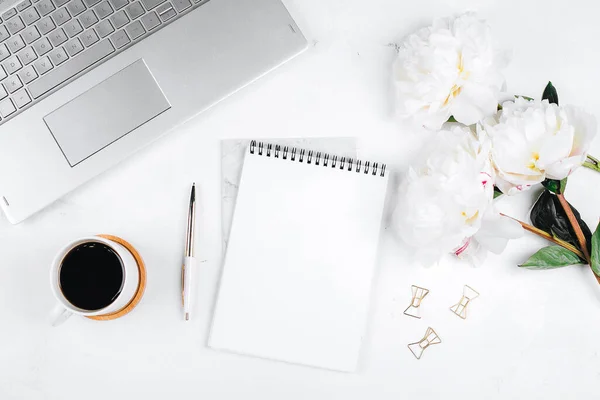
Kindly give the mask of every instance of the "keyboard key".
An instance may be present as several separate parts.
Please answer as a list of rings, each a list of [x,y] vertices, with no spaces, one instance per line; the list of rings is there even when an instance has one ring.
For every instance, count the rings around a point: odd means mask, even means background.
[[[35,70],[33,65],[29,65],[19,72],[19,76],[24,84],[27,84],[34,80],[34,79],[38,77],[38,75]]]
[[[0,99],[4,99],[8,94],[6,90],[3,85],[0,84]]]
[[[35,7],[42,17],[47,15],[56,9],[53,3],[49,0],[41,0]]]
[[[98,20],[98,19],[93,11],[94,10],[88,10],[83,14],[79,17],[79,21],[80,21],[84,28],[88,28],[95,24]]]
[[[176,12],[172,9],[170,9],[160,14],[160,17],[163,22],[167,21],[172,18],[176,16]]]
[[[48,39],[46,38],[42,38],[42,39],[35,42],[33,46],[36,53],[40,56],[44,55],[52,49],[52,47]]]
[[[40,16],[38,12],[35,8],[32,7],[28,9],[23,13],[22,12],[22,17],[26,25],[30,25],[40,19]]]
[[[6,23],[6,25],[10,33],[13,35],[18,32],[24,29],[25,25],[21,18],[18,15],[17,17],[10,20]]]
[[[142,0],[144,6],[146,10],[150,10],[161,4],[165,2],[167,0]]]
[[[48,16],[37,23],[36,25],[38,29],[42,35],[45,35],[52,31],[52,30],[56,28],[56,26],[50,17]]]
[[[100,0],[84,0],[85,5],[89,8],[90,7],[91,7],[96,4],[100,2]]]
[[[15,91],[19,89],[23,86],[21,81],[17,74],[10,76],[4,81],[4,85],[9,93],[14,93]]]
[[[70,60],[61,67],[56,68],[50,72],[34,81],[28,87],[32,96],[35,99],[79,73],[114,52],[115,50],[109,40],[103,40],[86,50],[76,57]]]
[[[131,42],[129,38],[124,30],[121,30],[111,35],[110,39],[114,45],[117,49],[122,47]]]
[[[137,1],[126,7],[127,14],[128,14],[131,20],[133,20],[144,14],[144,9],[139,1]]]
[[[0,25],[0,42],[2,42],[9,38],[10,36],[10,35],[7,29],[3,24],[1,27]]]
[[[21,51],[18,55],[19,60],[20,60],[23,65],[27,65],[34,61],[37,57],[36,53],[35,52],[31,46],[30,46]]]
[[[176,15],[176,13],[171,4],[171,3],[168,2],[158,7],[156,10],[161,20],[164,22],[172,18]]]
[[[188,0],[172,0],[174,6],[177,11],[177,12],[181,12],[191,7],[192,5],[190,1]]]
[[[36,27],[34,26],[28,26],[21,34],[27,44],[29,44],[40,38],[41,36]]]
[[[59,8],[68,2],[70,0],[53,0],[53,2],[57,8]]]
[[[154,11],[151,11],[151,12],[145,15],[141,18],[141,22],[142,22],[146,30],[148,30],[148,31],[153,29],[160,24],[160,22],[157,15]]]
[[[118,29],[125,25],[130,21],[124,11],[120,11],[113,15],[112,15],[110,19],[116,29]]]
[[[139,21],[135,21],[125,27],[125,30],[131,39],[132,40],[134,40],[138,38],[143,35],[146,31],[142,25],[143,24]]]
[[[140,21],[134,21],[134,22],[128,25],[125,29],[131,40],[134,40],[141,36],[146,32],[142,25]]]
[[[64,49],[62,48],[55,48],[49,55],[50,58],[53,64],[56,66],[60,65],[68,59],[68,57]]]
[[[96,14],[100,19],[104,19],[105,18],[109,15],[113,13],[113,10],[107,0],[103,1],[94,8],[94,10]]]
[[[62,28],[59,28],[49,34],[48,36],[53,46],[55,47],[67,41],[67,37],[65,33]]]
[[[17,92],[11,96],[14,101],[14,102],[18,108],[23,108],[23,107],[31,102],[31,99],[29,95],[25,89],[22,89]]]
[[[115,10],[118,10],[123,7],[129,3],[128,0],[109,0],[111,4]]]
[[[91,29],[86,31],[79,36],[79,38],[86,48],[87,47],[88,47],[95,43],[100,39],[94,30],[95,29]]]
[[[96,26],[96,28],[97,32],[101,38],[103,38],[115,31],[112,25],[109,20],[105,20],[101,22]]]
[[[15,16],[17,13],[16,9],[15,8],[11,8],[11,9],[2,14],[2,20],[6,21],[11,18]]]
[[[0,103],[0,115],[4,118],[8,117],[10,115],[16,111],[16,109],[11,100],[12,99],[7,99],[1,102]]]
[[[12,74],[22,68],[22,66],[20,62],[17,57],[17,56],[14,55],[8,59],[2,64],[5,70],[8,74]]]
[[[0,80],[1,80],[5,79],[8,75],[7,74],[4,70],[4,69],[1,65],[0,68]]]
[[[52,17],[55,22],[59,27],[68,21],[72,18],[66,8],[63,7],[52,14]]]
[[[17,11],[21,12],[23,11],[27,8],[32,4],[30,0],[25,0],[27,1],[24,1],[18,5],[17,6]]]
[[[18,35],[11,37],[7,42],[7,44],[10,50],[13,54],[25,47],[25,44],[23,40],[20,35]]]
[[[7,58],[10,54],[10,53],[6,45],[7,44],[0,44],[0,61],[2,61]]]
[[[34,66],[39,75],[42,75],[51,70],[53,67],[48,57],[43,57],[34,62]]]
[[[72,57],[77,54],[81,52],[84,48],[79,39],[77,38],[72,38],[64,47],[70,57]]]
[[[71,38],[83,31],[83,29],[80,24],[78,20],[74,19],[65,24],[63,28],[67,35]]]
[[[81,0],[71,0],[67,6],[68,9],[71,15],[74,17],[80,14],[86,10],[86,8]]]

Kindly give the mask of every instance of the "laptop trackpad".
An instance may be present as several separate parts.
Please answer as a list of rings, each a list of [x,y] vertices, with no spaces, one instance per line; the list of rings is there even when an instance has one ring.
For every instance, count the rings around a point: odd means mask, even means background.
[[[72,100],[46,116],[44,120],[70,165],[74,166],[142,125],[171,107],[144,61],[140,59]]]

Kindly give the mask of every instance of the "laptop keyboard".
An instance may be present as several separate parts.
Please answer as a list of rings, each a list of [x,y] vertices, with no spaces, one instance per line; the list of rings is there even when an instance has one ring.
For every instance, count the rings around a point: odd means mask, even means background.
[[[0,125],[56,90],[63,84],[90,68],[98,65],[161,28],[197,6],[204,4],[208,0],[26,0],[1,15],[0,34]]]

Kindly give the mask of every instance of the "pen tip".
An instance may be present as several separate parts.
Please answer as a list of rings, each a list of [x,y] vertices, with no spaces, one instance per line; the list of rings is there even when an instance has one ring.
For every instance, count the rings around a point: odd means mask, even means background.
[[[194,183],[191,190],[191,196],[190,201],[193,202],[195,201],[195,183]]]
[[[185,313],[185,320],[188,321],[189,319],[189,313]]]

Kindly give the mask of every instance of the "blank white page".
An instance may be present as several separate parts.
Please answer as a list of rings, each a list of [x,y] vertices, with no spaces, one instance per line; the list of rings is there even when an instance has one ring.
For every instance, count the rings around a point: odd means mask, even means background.
[[[307,157],[300,163],[298,154],[293,162],[289,153],[287,158],[266,156],[266,145],[262,155],[247,150],[230,236],[209,342],[209,347],[265,358],[343,371],[354,371],[357,365],[368,312],[371,283],[375,266],[379,235],[387,183],[387,173],[382,178],[379,167],[376,175],[364,174],[364,162],[360,172],[356,172],[356,163],[351,171],[339,169],[340,160],[333,169],[331,157],[327,166],[307,162]]]

